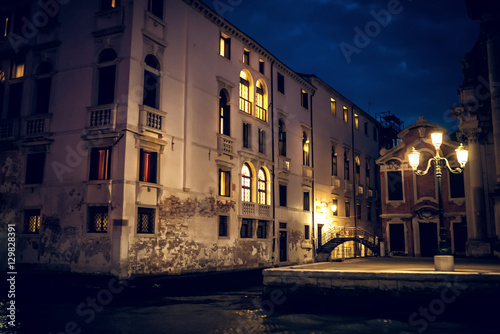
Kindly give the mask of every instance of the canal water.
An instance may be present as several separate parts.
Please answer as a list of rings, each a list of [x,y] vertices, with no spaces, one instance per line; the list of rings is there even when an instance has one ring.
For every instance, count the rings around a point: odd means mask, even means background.
[[[124,281],[122,286],[112,278],[101,279],[97,281],[93,278],[83,278],[76,282],[70,277],[48,277],[25,280],[16,289],[16,329],[8,325],[5,295],[1,301],[0,333],[12,334],[23,333],[44,334],[79,333],[102,334],[197,333],[334,333],[338,334],[361,333],[437,333],[441,334],[498,333],[498,325],[494,322],[477,321],[462,316],[456,320],[443,309],[442,316],[413,316],[409,311],[401,312],[394,310],[374,316],[366,313],[342,312],[337,306],[333,312],[327,304],[318,309],[296,308],[285,312],[274,309],[272,303],[261,303],[260,275],[251,272],[245,276],[196,278],[135,281]],[[379,300],[372,308],[379,309],[386,307],[389,301]],[[355,302],[363,303],[363,295]]]

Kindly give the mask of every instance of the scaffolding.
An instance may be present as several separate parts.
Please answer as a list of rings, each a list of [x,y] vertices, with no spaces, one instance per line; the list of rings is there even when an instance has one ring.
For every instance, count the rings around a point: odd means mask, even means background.
[[[390,111],[382,112],[374,114],[381,125],[381,142],[382,146],[388,149],[392,148],[398,144],[398,133],[404,129],[404,122],[402,121]]]

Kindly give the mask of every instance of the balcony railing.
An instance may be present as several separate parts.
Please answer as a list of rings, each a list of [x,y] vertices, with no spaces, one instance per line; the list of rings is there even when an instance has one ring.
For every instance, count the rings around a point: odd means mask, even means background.
[[[242,212],[241,210],[242,215],[247,216],[255,216],[256,214],[256,207],[255,203],[251,202],[242,202]]]
[[[259,217],[267,218],[271,218],[271,206],[262,204],[259,204]]]
[[[217,133],[217,140],[218,140],[217,144],[217,148],[219,152],[219,153],[223,153],[231,155],[235,154],[234,153],[234,145],[235,139],[225,135],[219,133],[218,135]]]
[[[302,172],[303,177],[308,178],[312,178],[313,173],[313,169],[309,166],[307,166],[303,165],[303,174]]]
[[[255,109],[256,114],[255,116],[259,119],[263,121],[267,121],[267,110],[257,105],[256,106],[256,111]]]
[[[140,105],[140,115],[139,126],[141,131],[148,131],[159,134],[161,135],[164,131],[165,127],[164,121],[166,114],[165,112],[150,107],[145,105]]]
[[[24,123],[24,129],[23,134],[28,137],[33,136],[40,136],[49,133],[50,118],[50,114],[40,115],[32,116],[26,119]]]
[[[278,165],[279,171],[287,173],[291,172],[290,171],[290,159],[286,158],[287,157],[280,156],[278,161]]]
[[[239,99],[239,109],[244,112],[248,114],[252,114],[252,103],[249,101],[241,97]]]
[[[242,202],[241,213],[241,215],[249,217],[270,218],[271,218],[272,214],[271,205],[259,204],[252,202]]]
[[[116,104],[109,104],[107,105],[103,105],[92,107],[87,107],[88,115],[88,128],[92,129],[108,129],[114,131],[116,123]]]

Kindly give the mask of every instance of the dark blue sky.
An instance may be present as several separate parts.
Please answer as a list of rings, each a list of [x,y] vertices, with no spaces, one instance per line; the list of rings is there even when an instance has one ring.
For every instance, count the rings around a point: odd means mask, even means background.
[[[334,88],[373,116],[378,112],[392,111],[408,125],[415,122],[420,115],[453,131],[458,123],[448,114],[448,109],[458,102],[457,88],[462,83],[461,62],[466,53],[471,50],[479,34],[479,22],[469,20],[465,6],[465,0],[399,0],[363,0],[205,0],[228,20],[297,72],[315,74]],[[357,31],[362,31],[369,38],[359,38]],[[380,13],[378,23],[373,13]]]

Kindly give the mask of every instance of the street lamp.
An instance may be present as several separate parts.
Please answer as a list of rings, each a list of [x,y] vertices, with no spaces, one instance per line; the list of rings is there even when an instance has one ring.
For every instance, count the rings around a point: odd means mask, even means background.
[[[454,267],[454,260],[446,240],[446,230],[444,220],[442,193],[442,185],[441,180],[443,167],[447,167],[451,173],[458,174],[462,172],[468,159],[468,152],[461,143],[456,151],[457,159],[461,167],[451,168],[449,161],[445,158],[440,156],[439,150],[443,140],[443,134],[440,132],[431,133],[431,139],[436,151],[436,155],[428,160],[427,168],[423,171],[417,169],[419,164],[420,157],[420,153],[413,147],[411,152],[408,156],[410,165],[417,175],[425,175],[428,173],[433,161],[435,166],[435,173],[437,181],[438,196],[439,233],[439,245],[438,254],[434,257],[435,269],[443,271],[453,271]]]

